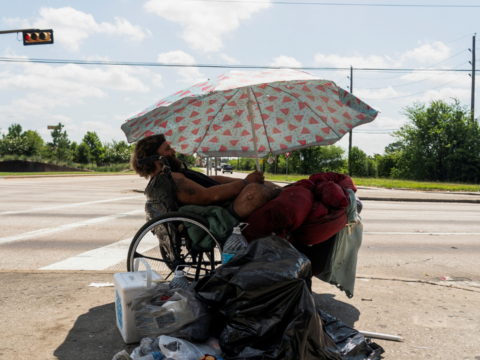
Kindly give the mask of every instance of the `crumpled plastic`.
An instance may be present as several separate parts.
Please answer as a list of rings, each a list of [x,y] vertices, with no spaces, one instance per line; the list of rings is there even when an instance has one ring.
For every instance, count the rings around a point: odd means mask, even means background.
[[[343,360],[338,348],[329,336],[324,333],[320,316],[316,311],[314,301],[310,292],[311,284],[311,268],[309,260],[285,240],[275,236],[271,236],[254,241],[244,254],[236,256],[226,264],[216,270],[213,276],[201,280],[195,289],[198,297],[212,310],[218,309],[218,314],[223,320],[223,329],[219,338],[220,346],[229,360],[255,360],[274,359],[305,360],[322,359]]]
[[[317,308],[317,311],[321,318],[324,325],[324,330],[332,339],[336,344],[341,354],[345,360],[362,360],[360,359],[374,360],[379,359],[381,354],[384,353],[384,349],[375,343],[372,343],[366,340],[364,336],[356,330],[352,329],[336,318],[328,314]]]
[[[195,288],[198,299],[202,300],[214,315],[215,325],[222,331],[218,334],[220,345],[228,360],[311,360],[315,359],[334,360],[377,360],[383,350],[374,344],[368,344],[362,335],[334,318],[316,309],[311,292],[311,264],[307,257],[299,252],[284,239],[275,236],[271,236],[253,241],[244,254],[237,255],[227,263],[217,269],[213,275],[203,278]],[[321,316],[325,319],[325,328]]]
[[[160,284],[137,295],[132,301],[131,309],[135,311],[135,320],[137,328],[140,334],[144,336],[158,336],[175,332],[205,316],[207,313],[202,303],[195,298],[195,294],[189,291],[182,289],[170,289],[168,283],[160,283]]]
[[[203,344],[195,344],[185,340],[165,335],[159,337],[159,344],[162,354],[169,359],[178,360],[198,360],[206,354],[220,357],[223,355],[221,350],[218,345],[218,341],[216,339],[212,338],[207,342]]]

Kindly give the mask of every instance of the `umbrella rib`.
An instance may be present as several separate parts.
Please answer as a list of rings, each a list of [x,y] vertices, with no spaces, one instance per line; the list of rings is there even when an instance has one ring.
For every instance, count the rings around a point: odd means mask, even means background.
[[[224,107],[230,100],[227,100],[220,108],[218,112],[217,112],[212,120],[205,131],[205,133],[203,137],[198,146],[200,148],[210,128],[210,124],[212,124],[215,120],[218,115],[223,109]],[[237,89],[236,93],[232,96],[232,98],[237,95],[237,94],[240,90],[241,89]],[[208,97],[214,94],[213,92],[207,96],[205,97]]]
[[[260,117],[262,121],[264,128],[267,139],[267,143],[270,149],[271,154],[272,153],[272,149],[270,145],[270,143],[268,139],[268,134],[267,129],[265,125],[263,118],[262,114],[263,115],[261,110],[260,105],[256,96],[252,88],[252,93],[254,97],[258,107],[258,109],[260,113]]]
[[[327,127],[328,127],[337,135],[338,139],[341,139],[341,137],[330,125],[320,118],[320,116],[306,103],[304,103],[317,117],[318,118],[323,122],[324,122]],[[283,92],[284,92],[297,99],[294,95],[278,87],[275,89],[278,89]],[[269,87],[274,88],[273,86],[269,85],[268,85]]]

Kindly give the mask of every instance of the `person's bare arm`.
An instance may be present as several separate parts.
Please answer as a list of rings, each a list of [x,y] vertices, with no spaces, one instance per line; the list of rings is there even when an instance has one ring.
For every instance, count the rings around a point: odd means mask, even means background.
[[[177,190],[177,198],[180,203],[187,205],[210,205],[223,204],[231,200],[239,194],[246,186],[243,181],[237,181],[230,183],[206,188],[185,177],[183,174],[177,173],[171,173],[175,182]],[[247,183],[263,183],[263,173],[254,172],[254,173],[248,175],[246,179]]]
[[[246,186],[242,181],[210,187],[211,188],[206,188],[185,177],[184,175],[177,173],[172,174],[176,185],[177,191],[177,198],[179,202],[185,205],[215,205],[222,204],[229,201],[240,193]]]
[[[218,176],[210,176],[211,179],[216,181],[221,184],[226,184],[238,181],[241,181],[241,179],[236,178],[232,178],[224,176],[216,175]]]

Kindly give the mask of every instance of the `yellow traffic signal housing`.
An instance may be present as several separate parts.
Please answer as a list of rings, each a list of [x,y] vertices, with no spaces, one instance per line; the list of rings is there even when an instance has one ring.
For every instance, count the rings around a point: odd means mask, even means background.
[[[48,30],[26,31],[23,32],[23,41],[24,45],[33,45],[52,44],[54,43],[53,30]]]

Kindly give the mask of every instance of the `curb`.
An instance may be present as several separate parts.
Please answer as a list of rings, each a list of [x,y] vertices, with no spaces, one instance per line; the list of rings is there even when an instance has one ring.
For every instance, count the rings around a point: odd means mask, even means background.
[[[469,287],[461,286],[450,283],[437,282],[433,281],[425,280],[414,279],[398,277],[378,276],[373,276],[357,274],[355,278],[360,279],[383,280],[388,281],[411,282],[423,283],[426,284],[446,287],[480,293],[480,289],[475,288],[473,287]]]
[[[463,203],[476,204],[480,204],[480,199],[436,199],[414,198],[397,198],[377,197],[361,197],[360,200],[363,201],[384,201],[407,202],[427,202],[450,203]]]
[[[118,174],[110,174],[107,173],[103,174],[72,174],[50,175],[30,175],[8,176],[10,175],[4,176],[0,176],[0,179],[11,179],[32,178],[47,178],[54,177],[52,178],[59,177],[78,177],[99,176],[116,176],[131,175],[135,175],[133,174],[126,173]]]

